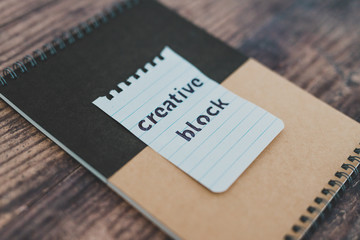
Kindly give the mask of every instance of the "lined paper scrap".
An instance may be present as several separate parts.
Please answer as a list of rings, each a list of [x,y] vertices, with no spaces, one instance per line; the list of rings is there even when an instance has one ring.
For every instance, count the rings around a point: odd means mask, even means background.
[[[120,91],[110,90],[111,100],[103,96],[96,99],[93,103],[139,138],[145,143],[183,171],[213,192],[219,193],[227,190],[266,147],[280,132],[284,127],[283,122],[273,115],[252,103],[241,98],[206,76],[190,63],[166,46],[160,54],[162,58],[156,57],[152,63],[148,63],[133,76],[118,85]]]

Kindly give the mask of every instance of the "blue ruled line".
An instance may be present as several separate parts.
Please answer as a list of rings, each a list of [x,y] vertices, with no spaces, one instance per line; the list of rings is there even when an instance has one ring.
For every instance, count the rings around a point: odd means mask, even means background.
[[[219,159],[219,160],[214,163],[199,179],[200,180],[202,180],[205,176],[209,174],[210,172],[221,160],[222,159],[239,143],[255,126],[262,120],[267,113],[268,112],[265,112],[243,135],[231,146],[231,148],[226,151]]]
[[[115,112],[110,116],[113,116],[126,106],[135,99],[141,94],[149,88],[145,88],[145,89],[133,97],[130,101],[125,104]],[[178,62],[176,63],[165,73],[158,78],[154,83],[158,82],[161,79],[170,72],[174,70],[174,69],[178,67]]]
[[[178,79],[184,75],[188,70],[191,67],[188,67],[175,78],[173,80],[173,81],[168,81],[170,82],[167,85],[162,88],[157,92],[154,94],[149,98],[142,104],[129,115],[127,117],[120,121],[120,123],[122,123],[136,112],[146,104],[150,100],[155,96],[157,95],[165,89],[169,87],[169,85],[173,84],[173,82],[174,81]],[[131,129],[135,126],[137,125],[135,124]]]
[[[184,142],[175,152],[171,154],[168,158],[170,158],[176,153],[187,143],[189,142]],[[175,133],[175,136],[164,146],[159,150],[159,152],[169,144],[177,137],[178,137]],[[230,92],[226,91],[225,91],[223,95],[220,97],[218,98],[222,98],[226,94]],[[230,102],[230,103],[235,99],[238,97],[234,97]],[[187,127],[187,126],[182,129],[183,132]],[[196,118],[191,122],[192,123],[196,121]],[[205,109],[201,114],[205,113],[206,111]],[[206,126],[206,125],[202,128],[204,129]],[[216,88],[218,86],[217,84]]]
[[[188,113],[188,111],[184,111],[183,109],[184,113],[178,118],[170,125],[164,130],[154,139],[147,145],[150,145],[152,143],[159,137],[167,130],[173,125],[181,119],[184,115]],[[217,89],[218,85],[217,84],[209,91],[210,92],[203,94],[207,96],[209,95],[214,91]],[[194,109],[198,104],[202,101],[200,101],[194,106],[193,107]],[[220,98],[224,96],[227,92],[225,92]],[[144,132],[140,137],[144,135],[147,132]],[[163,118],[159,120],[158,123],[163,119],[165,118]],[[201,113],[203,114],[206,110]],[[190,107],[192,106],[190,105],[189,105]],[[186,128],[185,126],[184,130]],[[171,142],[173,140],[172,138]]]
[[[257,106],[254,106],[254,107],[240,122],[230,131],[229,132],[226,136],[223,137],[221,141],[219,141],[217,145],[202,158],[201,159],[193,168],[188,171],[190,173],[201,164],[204,159],[220,145],[228,136],[229,135],[245,120],[249,117],[251,113],[257,109]]]
[[[232,167],[250,148],[257,142],[260,138],[274,123],[277,119],[276,117],[267,128],[257,137],[243,153],[228,167],[215,181],[215,182],[211,184],[210,188],[211,188],[218,183],[218,182]]]
[[[227,121],[225,121],[213,132],[205,139],[201,142],[201,144],[196,147],[193,151],[184,158],[184,160],[179,163],[178,166],[182,166],[180,165],[187,161],[188,158],[205,143],[208,139],[209,138],[214,134],[227,122],[237,113],[239,112],[246,103],[248,103],[249,102],[245,101],[233,112],[234,113],[225,120]]]

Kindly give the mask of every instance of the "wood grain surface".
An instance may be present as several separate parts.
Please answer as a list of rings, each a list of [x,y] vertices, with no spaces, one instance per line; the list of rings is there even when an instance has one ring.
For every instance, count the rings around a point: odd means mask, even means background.
[[[295,0],[181,0],[160,0],[167,6],[233,47],[258,60],[296,84],[355,120],[360,122],[360,0],[329,0],[325,1]],[[0,239],[164,239],[168,237],[112,191],[20,116],[4,102],[0,101]],[[0,7],[0,69],[4,68],[48,42],[64,31],[110,6],[113,0],[61,0],[1,0]],[[311,239],[359,239],[360,233],[360,183],[359,178],[344,194],[324,221],[314,233]]]

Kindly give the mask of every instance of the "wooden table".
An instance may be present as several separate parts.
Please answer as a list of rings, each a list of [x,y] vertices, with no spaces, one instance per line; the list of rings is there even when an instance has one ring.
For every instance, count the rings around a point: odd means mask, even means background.
[[[258,60],[312,94],[326,102],[355,120],[360,121],[360,1],[340,0],[315,1],[305,0],[223,0],[160,0],[167,6],[233,47]],[[4,102],[0,102],[0,239],[129,239],[163,239],[168,237],[52,142],[21,117]],[[61,1],[47,0],[2,0],[0,4],[0,70],[51,40],[55,36],[109,6],[113,0],[65,0]],[[357,201],[360,194],[360,182],[358,178],[354,184],[342,197],[332,211],[314,234],[313,239],[354,239],[360,235],[360,205]]]

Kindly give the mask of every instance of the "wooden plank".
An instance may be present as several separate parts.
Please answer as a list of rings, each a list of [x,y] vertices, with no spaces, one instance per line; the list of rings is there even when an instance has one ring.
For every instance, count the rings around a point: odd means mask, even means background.
[[[360,31],[358,27],[360,2],[333,0],[326,1],[294,0],[290,1],[280,0],[261,1],[257,0],[227,0],[223,1],[209,0],[160,0],[166,5],[196,24],[235,48],[257,59],[295,83],[356,120],[360,121],[360,49],[359,41]],[[147,220],[43,135],[16,113],[1,100],[0,105],[0,182],[5,183],[0,185],[0,236],[4,239],[40,239],[45,238],[120,239],[163,239],[167,237]],[[51,0],[5,0],[0,2],[0,70],[50,41],[55,36],[99,12],[102,8],[110,6],[113,0],[98,1],[92,0],[80,0],[75,2],[70,0],[55,1]],[[347,191],[326,219],[314,234],[312,239],[349,238],[360,235],[360,229],[358,228],[360,207],[357,202],[360,187],[359,180]]]

